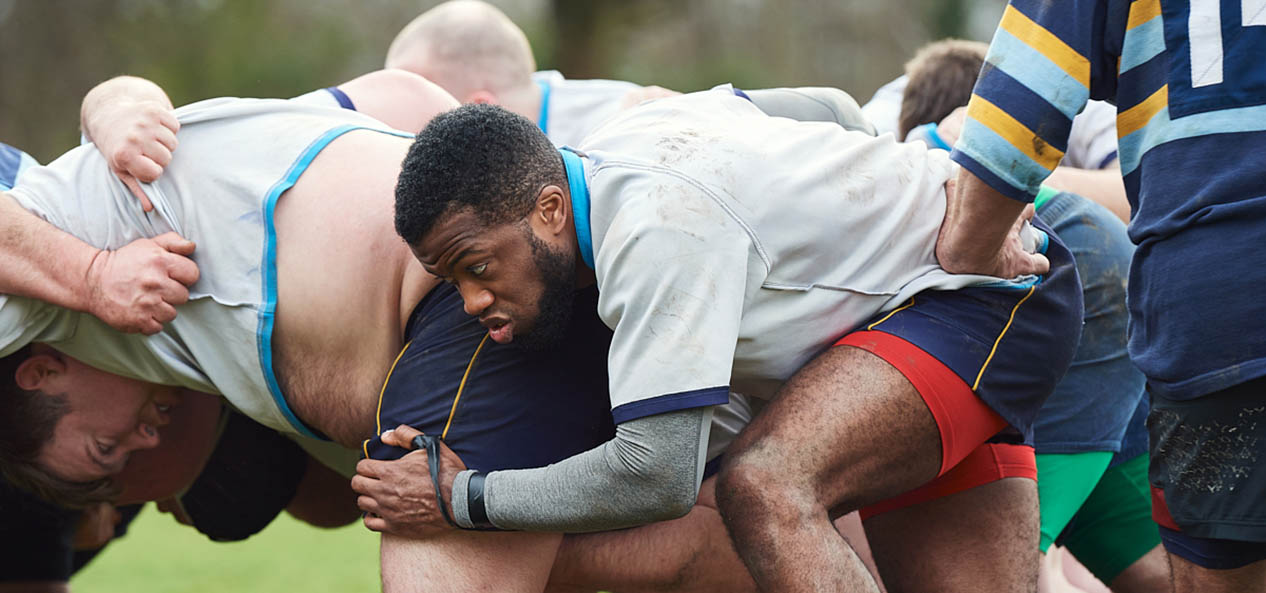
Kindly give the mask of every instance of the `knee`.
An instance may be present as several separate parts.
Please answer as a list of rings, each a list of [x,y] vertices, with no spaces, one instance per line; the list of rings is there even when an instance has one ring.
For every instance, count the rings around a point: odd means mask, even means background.
[[[737,521],[753,517],[770,517],[800,507],[797,503],[802,498],[782,465],[776,465],[757,453],[742,453],[732,457],[728,455],[717,481],[716,496],[718,509],[727,525],[732,525]]]

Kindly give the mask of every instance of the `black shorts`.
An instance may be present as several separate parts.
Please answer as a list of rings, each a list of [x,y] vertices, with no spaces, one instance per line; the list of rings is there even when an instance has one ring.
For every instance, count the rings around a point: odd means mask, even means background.
[[[307,468],[307,453],[294,441],[236,412],[228,412],[227,421],[215,448],[202,471],[190,487],[180,498],[181,505],[197,529],[211,540],[224,542],[243,540],[265,528],[293,499]]]
[[[529,352],[513,344],[499,344],[488,338],[487,330],[464,311],[461,297],[451,285],[438,286],[416,306],[406,331],[408,341],[395,363],[382,390],[377,420],[379,432],[404,424],[442,438],[470,469],[486,471],[544,466],[598,446],[615,436],[609,404],[607,376],[607,355],[612,333],[596,316],[597,291],[594,287],[577,292],[569,334],[558,347],[548,352]],[[364,443],[364,455],[377,459],[396,459],[408,451],[385,445],[377,435]]]
[[[1192,399],[1174,400],[1153,393],[1148,425],[1151,441],[1151,461],[1149,479],[1153,489],[1153,518],[1162,526],[1193,537],[1248,542],[1266,542],[1266,455],[1266,379],[1256,379],[1231,388]]]

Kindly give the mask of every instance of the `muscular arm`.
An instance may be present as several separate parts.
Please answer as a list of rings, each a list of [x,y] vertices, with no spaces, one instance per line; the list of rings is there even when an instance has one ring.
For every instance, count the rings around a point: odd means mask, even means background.
[[[712,409],[707,407],[683,410],[635,419],[619,425],[614,439],[597,448],[543,468],[490,472],[485,481],[486,508],[490,522],[504,529],[543,531],[583,532],[616,529],[679,517],[690,511],[696,499],[704,465]],[[465,483],[470,473],[462,472],[452,491],[457,522],[469,522]]]
[[[88,312],[93,298],[90,277],[93,272],[93,263],[102,252],[40,219],[20,206],[8,193],[0,193],[0,293],[31,297],[69,309]]]

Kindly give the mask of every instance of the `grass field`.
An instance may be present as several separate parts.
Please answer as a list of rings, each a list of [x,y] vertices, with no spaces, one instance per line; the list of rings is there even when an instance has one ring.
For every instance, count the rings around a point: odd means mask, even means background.
[[[283,513],[265,530],[244,542],[218,544],[148,505],[132,524],[126,537],[113,543],[71,581],[74,593],[240,593],[294,590],[310,593],[343,593],[379,590],[378,561],[378,535],[367,530],[359,523],[335,530],[321,530],[297,521]]]

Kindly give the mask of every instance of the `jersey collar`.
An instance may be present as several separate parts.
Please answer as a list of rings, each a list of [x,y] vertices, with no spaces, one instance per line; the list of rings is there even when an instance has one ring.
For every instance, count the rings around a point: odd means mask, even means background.
[[[583,162],[579,156],[569,148],[559,148],[567,175],[572,208],[572,216],[576,232],[577,241],[582,259],[591,269],[595,268],[592,242],[590,218],[590,203],[588,187],[584,174]]]
[[[538,125],[541,130],[548,135],[549,131],[548,126],[549,106],[552,87],[548,81],[538,79],[536,82],[541,91],[541,105],[538,120]]]

